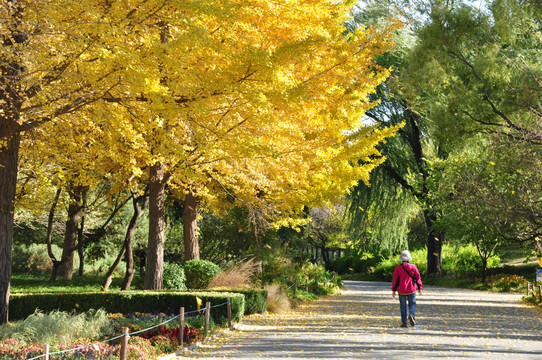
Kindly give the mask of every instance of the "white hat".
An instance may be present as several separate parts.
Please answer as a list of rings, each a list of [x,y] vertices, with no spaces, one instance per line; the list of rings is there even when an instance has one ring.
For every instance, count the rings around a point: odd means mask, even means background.
[[[400,256],[400,260],[403,262],[410,262],[412,259],[410,252],[408,250],[404,250],[401,254]]]

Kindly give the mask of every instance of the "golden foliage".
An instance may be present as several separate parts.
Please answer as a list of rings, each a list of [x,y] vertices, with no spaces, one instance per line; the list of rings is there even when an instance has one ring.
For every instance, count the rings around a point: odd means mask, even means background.
[[[26,0],[24,9],[25,21],[20,26],[30,37],[16,52],[27,69],[21,83],[24,104],[20,122],[30,124],[45,122],[23,145],[26,162],[23,167],[33,168],[37,178],[50,185],[72,182],[91,187],[106,181],[111,192],[148,183],[148,168],[159,162],[164,165],[171,190],[181,198],[188,192],[195,194],[208,206],[216,208],[226,205],[226,195],[262,209],[264,216],[277,220],[292,217],[306,205],[323,205],[331,202],[361,180],[368,183],[370,171],[384,160],[375,146],[397,132],[397,128],[380,129],[363,125],[363,113],[373,105],[367,97],[389,74],[389,70],[376,65],[373,58],[391,48],[395,23],[383,31],[365,27],[346,35],[344,24],[348,17],[349,3],[323,0],[234,0],[202,1],[150,0],[145,2],[130,0],[76,2],[72,0]]]

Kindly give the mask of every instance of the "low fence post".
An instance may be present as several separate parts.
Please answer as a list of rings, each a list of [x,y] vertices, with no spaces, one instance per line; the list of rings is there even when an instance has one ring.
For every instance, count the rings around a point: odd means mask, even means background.
[[[297,286],[298,286],[297,281],[297,279],[294,280],[293,293],[293,297],[296,298]]]
[[[527,288],[526,286],[527,290],[526,296],[529,296],[530,290],[529,292],[530,288],[530,282],[527,282]]]
[[[45,360],[49,360],[50,345],[48,344],[46,344],[45,347]]]
[[[232,315],[231,302],[231,298],[228,297],[227,300],[227,312],[228,324],[228,328],[230,328],[231,330],[232,324]]]
[[[306,292],[309,292],[308,279],[309,278],[306,278],[305,289]]]
[[[180,322],[179,341],[180,346],[183,347],[184,343],[184,315],[185,311],[184,307],[181,307],[180,310],[180,316],[179,318]]]
[[[206,302],[205,315],[205,325],[204,332],[206,336],[209,330],[210,312],[210,308],[211,304],[210,302]]]
[[[120,356],[119,359],[121,360],[125,360],[127,359],[128,351],[129,329],[128,327],[123,327],[122,330],[123,335],[121,342]]]

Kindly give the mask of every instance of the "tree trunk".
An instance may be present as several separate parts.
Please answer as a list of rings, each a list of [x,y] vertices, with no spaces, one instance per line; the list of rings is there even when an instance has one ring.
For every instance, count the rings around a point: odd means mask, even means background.
[[[442,242],[442,238],[444,235],[440,233],[436,233],[433,225],[436,220],[434,213],[430,210],[423,210],[424,218],[427,231],[427,276],[432,276],[437,275],[442,276],[442,262],[441,258]],[[441,235],[441,238],[437,237]]]
[[[84,239],[84,228],[85,218],[84,215],[81,219],[81,224],[78,230],[78,239],[77,241],[78,245],[77,249],[79,257],[79,263],[78,276],[83,276],[84,272],[84,266],[85,262],[84,255],[84,249],[83,245]],[[87,207],[84,204],[83,207]]]
[[[23,5],[13,0],[3,5],[3,17],[8,18],[2,23],[9,27],[0,33],[0,46],[10,48],[11,55],[7,58],[0,59],[0,325],[8,322],[9,312],[10,281],[12,266],[12,252],[14,225],[14,208],[18,170],[18,160],[21,137],[21,110],[24,99],[21,95],[22,88],[20,80],[25,70],[19,59],[21,50],[27,40],[25,33],[18,28],[23,15]]]
[[[105,276],[105,279],[101,289],[104,291],[108,291],[110,284],[111,286],[112,280],[112,276],[115,270],[119,264],[126,251],[126,240],[125,240],[122,245],[121,249],[117,257],[114,262],[108,270]]]
[[[16,192],[16,186],[18,167],[18,152],[20,144],[20,133],[15,130],[16,123],[8,120],[4,117],[0,117],[0,132],[2,141],[7,141],[6,145],[0,142],[0,325],[8,322],[8,317],[10,286],[10,281],[12,265],[12,251],[14,224],[14,204]],[[1,89],[0,91],[0,100],[1,98]]]
[[[66,222],[63,249],[60,266],[58,270],[58,275],[71,281],[73,273],[73,253],[76,248],[76,242],[78,234],[79,223],[83,213],[82,198],[84,191],[83,187],[74,187],[70,193],[70,203],[68,209],[68,218]]]
[[[482,257],[482,283],[485,285],[487,285],[487,270],[488,258],[484,257]]]
[[[427,207],[423,212],[427,235],[427,276],[442,276],[442,260],[441,256],[443,233],[437,233],[433,226],[436,221],[436,216],[434,211]],[[422,204],[427,204],[429,202],[427,185],[429,176],[425,166],[425,160],[422,143],[422,133],[417,122],[420,117],[409,110],[407,120],[411,124],[412,134],[410,142],[419,173],[421,174],[423,180],[422,191],[416,195]]]
[[[129,290],[133,276],[133,265],[132,242],[133,235],[137,227],[137,223],[139,219],[144,212],[148,199],[147,195],[143,197],[133,198],[133,204],[134,212],[129,224],[122,247],[115,261],[107,272],[103,286],[103,290],[107,291],[112,281],[112,275],[119,264],[123,256],[126,254],[126,260],[127,264],[126,269],[126,274],[124,278],[124,282],[122,286],[122,290]],[[139,202],[143,199],[142,205],[140,207]]]
[[[321,248],[322,259],[323,259],[325,265],[325,269],[329,271],[331,271],[332,270],[330,257],[329,254],[328,249],[327,249],[324,244]]]
[[[165,229],[165,192],[164,169],[163,164],[159,163],[152,166],[150,170],[149,199],[149,227],[148,244],[144,285],[144,289],[149,290],[160,290],[163,286],[163,264]]]
[[[58,274],[58,270],[61,263],[62,262],[58,261],[52,249],[52,235],[54,219],[55,214],[58,203],[62,189],[59,187],[57,191],[49,212],[48,221],[46,241],[47,247],[48,255],[52,262],[53,266],[49,282],[52,283],[55,281]]]
[[[130,289],[131,283],[133,279],[134,273],[134,261],[132,245],[132,239],[136,229],[138,220],[144,213],[148,203],[148,195],[145,195],[134,201],[134,217],[132,218],[134,222],[133,227],[130,227],[127,234],[127,241],[125,245],[126,251],[125,259],[126,265],[126,271],[121,290],[126,291]],[[143,201],[141,205],[139,205],[139,201]]]
[[[131,238],[130,241],[126,244],[125,255],[126,269],[125,274],[121,288],[122,291],[126,291],[130,290],[131,285],[134,275],[134,261],[132,243]]]
[[[188,193],[185,198],[183,213],[183,233],[185,252],[185,260],[197,260],[200,258],[197,228],[198,198],[191,193]]]
[[[61,193],[62,189],[59,187],[57,191],[49,212],[47,230],[46,240],[48,255],[51,260],[56,260],[55,256],[52,250],[52,234],[53,230],[54,218],[56,210]]]

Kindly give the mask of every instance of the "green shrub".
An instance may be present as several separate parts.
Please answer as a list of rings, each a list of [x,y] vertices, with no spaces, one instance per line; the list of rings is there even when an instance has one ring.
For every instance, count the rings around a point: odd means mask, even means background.
[[[296,290],[296,295],[295,300],[306,301],[313,301],[318,300],[318,297],[314,294],[301,289]],[[293,297],[293,291],[294,290],[290,289],[288,291],[290,296]]]
[[[218,274],[220,270],[219,266],[209,261],[205,260],[190,260],[185,263],[184,269],[186,277],[186,286],[190,289],[202,289],[206,288],[214,276]]]
[[[335,294],[339,292],[339,288],[343,285],[341,277],[329,271],[325,270],[324,266],[310,263],[307,263],[302,265],[301,269],[296,276],[299,286],[302,286],[308,280],[309,289],[314,292],[321,295]],[[316,291],[316,278],[318,278],[318,291]]]
[[[521,301],[526,304],[535,305],[536,305],[540,306],[542,301],[539,296],[533,295],[529,295],[531,296],[524,296]]]
[[[13,247],[13,273],[33,275],[50,275],[52,268],[52,262],[49,257],[46,244],[32,244],[28,245],[20,244]],[[91,261],[86,261],[84,269],[86,274],[90,274],[98,276],[104,276],[116,259],[116,255],[110,255],[104,254],[101,258]],[[62,249],[52,243],[52,251],[59,260],[62,253]],[[124,267],[117,267],[114,276],[124,276]],[[77,270],[80,259],[76,251],[74,252],[74,263]]]
[[[387,281],[391,281],[395,267],[400,263],[398,256],[394,256],[383,260],[375,267],[374,274],[379,279]]]
[[[36,275],[43,274],[50,274],[52,267],[52,262],[48,255],[46,244],[34,244],[26,245],[22,244],[14,246],[13,251],[12,269],[14,273],[20,273]],[[53,244],[53,252],[59,256],[63,252],[60,248]]]
[[[304,263],[301,267],[300,272],[299,270],[298,276],[305,277],[305,276],[309,278],[309,280],[314,278],[317,277],[321,278],[326,271],[323,265],[319,265],[311,263]]]
[[[402,262],[399,259],[399,254],[396,254],[387,259],[383,259],[375,268],[374,273],[379,279],[386,281],[391,281],[395,267]],[[427,252],[426,248],[411,251],[412,260],[411,263],[415,264],[419,271],[422,276],[422,282],[423,280],[423,276],[427,271]]]
[[[239,292],[245,296],[245,314],[264,313],[267,311],[268,294],[267,290],[250,289],[245,291],[243,290],[234,290],[231,292]]]
[[[539,267],[538,264],[530,263],[525,264],[517,265],[506,265],[488,269],[488,275],[506,274],[507,275],[518,275],[528,279],[534,280],[535,275],[536,271]]]
[[[412,263],[416,265],[421,275],[422,274],[426,274],[427,272],[427,251],[426,247],[421,249],[413,250],[411,253],[412,259]],[[399,261],[399,255],[396,256],[398,263]],[[446,247],[446,245],[443,246]]]
[[[100,276],[104,276],[109,270],[116,259],[117,255],[108,254],[104,254],[100,258],[85,262],[84,273],[90,275]],[[117,266],[113,274],[114,277],[124,277],[125,271],[125,267],[121,266]]]
[[[350,252],[341,257],[335,258],[331,261],[331,266],[333,270],[339,274],[354,273],[369,273],[373,271],[376,266],[382,259],[380,256],[376,256],[370,253],[364,252],[360,254],[354,252]]]
[[[233,288],[222,288],[218,289],[213,289],[213,291],[221,292],[225,291],[227,292],[243,294],[245,298],[245,310],[244,314],[247,315],[257,313],[265,313],[267,309],[268,305],[268,291],[264,289]]]
[[[517,275],[497,274],[499,275],[493,275],[488,278],[488,283],[487,285],[489,289],[495,290],[503,292],[521,292],[525,291],[528,281],[528,280],[521,276]]]
[[[296,275],[297,271],[297,267],[293,264],[291,259],[283,256],[278,255],[270,258],[264,264],[263,271],[260,275],[259,278],[262,284],[287,284],[291,283]]]
[[[478,274],[482,267],[482,261],[475,246],[471,244],[458,246],[444,246],[442,255],[443,259],[443,271],[447,274],[451,274],[459,276],[472,276]],[[500,258],[495,255],[489,258],[487,265],[489,269],[500,265]]]
[[[191,327],[193,327],[200,330],[204,330],[205,326],[205,317],[206,316],[197,314],[192,316],[188,316],[185,321],[185,324]],[[210,318],[209,327],[209,332],[212,333],[216,332],[217,328],[217,326],[214,321]]]
[[[179,290],[186,290],[186,278],[185,274],[184,269],[181,265],[174,263],[168,263],[164,263],[163,280],[163,285],[164,289]]]

